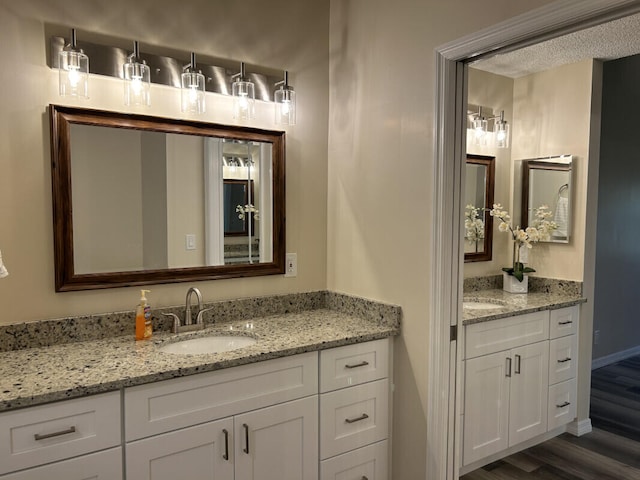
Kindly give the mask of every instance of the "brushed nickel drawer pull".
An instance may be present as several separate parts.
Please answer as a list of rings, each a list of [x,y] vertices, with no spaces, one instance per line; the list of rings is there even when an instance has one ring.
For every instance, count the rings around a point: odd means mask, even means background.
[[[557,360],[559,364],[560,363],[565,363],[572,360],[571,359],[570,357],[569,357],[564,358],[566,359],[561,359]]]
[[[225,452],[223,456],[223,459],[228,461],[229,459],[229,447],[228,442],[229,438],[229,434],[227,429],[223,429],[223,433],[225,438],[224,443],[225,441]]]
[[[357,364],[347,364],[346,363],[345,368],[350,369],[356,368],[369,365],[369,362],[365,361],[363,361]]]
[[[350,424],[367,419],[369,416],[365,413],[364,413],[360,416],[355,418],[349,419],[345,419],[345,422],[349,424]]]
[[[566,325],[571,324],[574,322],[570,320],[569,320],[567,321],[558,322],[558,325]]]
[[[72,426],[68,428],[68,429],[60,431],[47,434],[35,434],[34,437],[35,440],[38,441],[69,434],[77,432],[76,431],[76,426]]]
[[[506,372],[505,376],[507,377],[511,377],[512,376],[511,372],[512,366],[512,359],[509,357],[507,357],[506,360],[506,364],[507,364],[506,368]]]
[[[557,405],[555,406],[558,408],[563,408],[567,406],[571,405],[571,403],[567,401],[566,400],[563,404]]]
[[[247,424],[243,424],[243,427],[245,431],[245,448],[243,449],[244,453],[248,454],[250,453],[249,448],[249,428]]]
[[[521,356],[517,354],[515,356],[516,363],[515,368],[514,370],[516,374],[520,374],[521,372]]]

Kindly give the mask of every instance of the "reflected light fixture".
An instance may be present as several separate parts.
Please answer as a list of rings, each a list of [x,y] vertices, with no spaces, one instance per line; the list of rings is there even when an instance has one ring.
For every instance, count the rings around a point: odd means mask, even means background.
[[[183,68],[184,71],[181,76],[181,111],[191,113],[201,114],[205,112],[205,78],[203,74],[196,69],[196,60],[195,53],[191,52],[191,62]]]
[[[137,41],[134,41],[134,49],[132,54],[127,57],[127,62],[123,64],[124,94],[124,101],[125,105],[140,106],[150,106],[150,69],[144,60],[141,61],[139,55],[139,45]]]
[[[249,120],[254,118],[255,110],[254,111],[255,97],[255,88],[254,83],[247,79],[245,75],[245,66],[244,62],[241,62],[240,67],[240,72],[231,77],[235,79],[232,85],[232,93],[234,101],[233,106],[233,118],[239,120]]]
[[[474,114],[472,123],[473,137],[473,145],[483,146],[487,144],[487,136],[488,122],[486,118],[482,115],[482,107],[480,106],[477,114]]]
[[[284,71],[284,80],[276,83],[275,86],[281,87],[274,93],[275,111],[275,123],[283,125],[295,125],[296,121],[296,94],[293,88],[288,83],[288,71]]]
[[[495,118],[495,143],[497,148],[509,148],[509,139],[510,127],[508,123],[504,119],[504,111],[501,111],[500,116]]]
[[[71,33],[70,43],[66,44],[63,49],[59,52],[58,58],[59,80],[59,92],[61,96],[72,96],[88,98],[88,88],[89,58],[82,50],[77,48],[76,30],[72,28]]]

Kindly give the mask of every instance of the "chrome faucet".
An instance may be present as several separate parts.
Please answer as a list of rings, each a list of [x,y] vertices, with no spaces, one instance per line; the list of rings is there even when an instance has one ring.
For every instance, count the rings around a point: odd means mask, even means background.
[[[197,298],[197,311],[196,315],[200,316],[199,315],[202,305],[202,297],[201,293],[198,289],[194,287],[190,287],[187,292],[186,296],[185,305],[186,305],[185,312],[185,325],[193,325],[193,320],[191,310],[191,297],[194,292]]]
[[[163,315],[173,318],[173,333],[179,333],[204,329],[205,326],[204,321],[203,314],[214,307],[202,309],[202,295],[198,288],[190,287],[187,292],[185,302],[185,308],[184,323],[181,322],[179,316],[173,313],[163,313]],[[193,322],[191,300],[192,294],[196,294],[197,304],[196,320],[195,323]]]

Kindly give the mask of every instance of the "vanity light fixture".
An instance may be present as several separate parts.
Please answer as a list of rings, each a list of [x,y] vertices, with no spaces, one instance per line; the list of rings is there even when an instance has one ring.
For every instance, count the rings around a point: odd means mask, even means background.
[[[71,35],[70,42],[59,52],[58,59],[59,81],[59,92],[61,96],[73,96],[77,97],[88,98],[88,88],[89,58],[82,50],[77,48],[76,30],[71,28]]]
[[[124,101],[125,105],[140,106],[150,106],[150,69],[144,60],[141,60],[139,54],[139,45],[138,41],[134,41],[134,52],[127,57],[127,62],[123,64],[124,94]]]
[[[196,69],[196,58],[195,53],[191,52],[191,62],[183,67],[183,72],[181,76],[181,111],[191,113],[201,114],[205,112],[205,78],[203,74]]]
[[[497,148],[508,148],[509,146],[510,126],[507,121],[504,120],[504,111],[501,111],[500,116],[494,118],[495,124],[495,143]]]
[[[274,92],[275,112],[275,123],[281,125],[295,125],[296,121],[296,94],[293,88],[288,83],[288,71],[284,71],[284,80],[276,83],[275,86],[280,88]]]
[[[245,73],[245,66],[244,62],[240,62],[240,72],[231,77],[235,79],[232,85],[232,96],[234,97],[233,110],[233,118],[239,120],[249,120],[254,118],[255,88],[254,83],[246,78]]]
[[[483,116],[482,111],[481,105],[478,110],[478,113],[474,115],[472,123],[473,135],[474,135],[473,142],[474,145],[483,146],[487,144],[487,137],[488,123],[487,119]]]

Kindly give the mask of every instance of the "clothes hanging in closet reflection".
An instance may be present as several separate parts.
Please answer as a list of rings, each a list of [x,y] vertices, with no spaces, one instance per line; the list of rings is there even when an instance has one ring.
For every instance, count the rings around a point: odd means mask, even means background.
[[[566,239],[568,231],[569,207],[569,201],[567,196],[568,192],[568,184],[565,184],[560,187],[556,204],[554,216],[554,221],[557,225],[557,229],[553,231],[552,236],[555,238]]]

